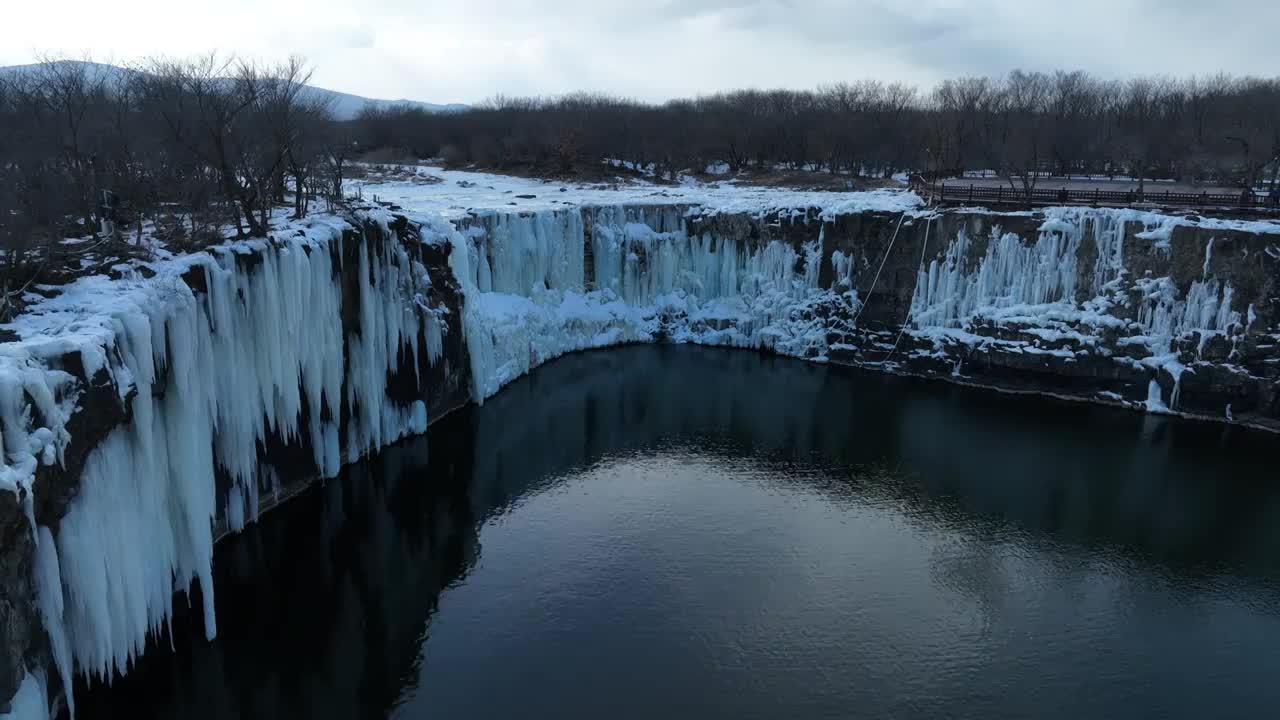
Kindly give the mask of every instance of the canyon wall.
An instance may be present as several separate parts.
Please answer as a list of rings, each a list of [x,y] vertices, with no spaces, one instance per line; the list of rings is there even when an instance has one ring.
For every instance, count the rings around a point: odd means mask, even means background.
[[[831,361],[919,374],[1006,390],[1030,392],[1280,429],[1280,224],[1268,234],[1254,231],[1258,226],[1109,209],[1057,208],[1034,214],[1000,215],[975,212],[950,212],[904,224],[890,250],[895,218],[846,217],[830,233],[844,259],[832,264],[856,268],[849,281],[866,304],[858,328],[846,343],[833,343]],[[878,283],[871,276],[877,260],[884,264]],[[845,282],[833,267],[831,282]]]
[[[809,207],[746,213],[672,203],[523,211],[476,210],[454,220],[374,208],[298,223],[273,237],[138,267],[122,278],[87,278],[40,304],[12,325],[0,359],[0,418],[7,464],[0,476],[0,698],[14,698],[15,709],[63,692],[73,672],[109,679],[165,630],[176,588],[199,593],[208,638],[216,632],[213,589],[209,585],[213,543],[311,482],[411,434],[466,401],[481,402],[531,369],[566,352],[628,343],[667,342],[733,347],[983,386],[1280,429],[1280,226],[1103,209],[1057,208],[1034,214],[920,210],[906,213]]]
[[[1040,213],[999,214],[982,211],[840,213],[813,207],[746,215],[682,206],[628,206],[525,213],[477,212],[460,221],[468,250],[468,266],[460,272],[480,336],[468,341],[479,398],[559,352],[624,342],[659,340],[752,348],[813,360],[942,378],[950,381],[1280,429],[1280,224],[1225,221],[1114,209],[1052,208]]]
[[[344,220],[332,217],[294,225],[268,240],[238,243],[191,256],[148,264],[143,275],[79,281],[18,320],[0,377],[4,439],[12,491],[0,491],[1,589],[0,697],[41,695],[46,685],[67,689],[73,670],[103,680],[127,671],[130,662],[169,623],[175,588],[199,592],[207,637],[217,634],[211,568],[213,543],[305,486],[403,437],[425,431],[428,421],[468,401],[470,383],[460,320],[461,296],[446,259],[451,248],[420,241],[416,223],[373,209]]]

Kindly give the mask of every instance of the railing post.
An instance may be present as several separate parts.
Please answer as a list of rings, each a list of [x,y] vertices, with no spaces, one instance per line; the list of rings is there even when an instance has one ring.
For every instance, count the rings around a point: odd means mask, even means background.
[[[969,186],[969,193],[968,202],[971,203],[973,202],[973,195],[974,187],[972,183]]]
[[[1003,190],[1002,186],[997,186],[997,194],[996,203],[998,204],[1002,202],[1002,190]]]

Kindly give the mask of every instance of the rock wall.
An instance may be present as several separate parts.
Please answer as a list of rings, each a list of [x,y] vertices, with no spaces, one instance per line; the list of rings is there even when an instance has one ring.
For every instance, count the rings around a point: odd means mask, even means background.
[[[288,229],[267,241],[241,243],[148,268],[148,277],[120,280],[115,295],[72,286],[19,324],[13,349],[30,372],[4,385],[4,395],[27,408],[66,408],[66,413],[29,411],[3,418],[6,448],[29,438],[54,438],[39,452],[32,479],[0,494],[0,590],[0,698],[12,698],[21,684],[47,683],[56,697],[74,670],[103,678],[122,672],[169,620],[173,588],[201,584],[207,635],[216,633],[209,573],[213,542],[320,478],[404,436],[424,431],[428,422],[469,401],[470,379],[460,319],[461,293],[447,262],[451,246],[422,242],[416,222],[371,209],[352,217]],[[43,319],[67,336],[68,318],[89,329],[67,342],[51,343]]]
[[[896,217],[841,217],[827,233],[835,251],[852,258],[852,284],[865,304],[857,331],[833,344],[831,360],[1013,391],[1036,392],[1157,412],[1168,412],[1280,430],[1280,234],[1255,232],[1223,223],[1115,210],[1076,208],[1033,214],[1001,215],[960,211],[907,220],[890,248]],[[834,269],[825,268],[824,282],[834,282]],[[877,283],[873,273],[880,262],[884,266]]]
[[[471,324],[484,330],[472,344],[473,374],[484,386],[482,397],[560,352],[626,342],[660,340],[754,348],[817,361],[842,363],[1018,392],[1030,392],[1279,429],[1280,224],[1230,221],[1112,209],[1052,208],[1040,213],[1003,214],[962,210],[900,214],[798,208],[757,214],[723,213],[695,206],[636,205],[523,213],[475,212],[461,223],[469,265],[461,274],[478,314]],[[534,338],[519,331],[538,327]]]

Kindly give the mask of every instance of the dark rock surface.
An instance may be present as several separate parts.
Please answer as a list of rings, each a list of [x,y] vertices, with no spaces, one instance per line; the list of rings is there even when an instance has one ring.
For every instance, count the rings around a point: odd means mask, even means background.
[[[31,570],[34,546],[32,535],[19,498],[14,493],[0,492],[0,642],[0,714],[8,711],[8,701],[17,691],[24,677],[26,658],[30,655],[40,655],[42,632],[35,606]]]

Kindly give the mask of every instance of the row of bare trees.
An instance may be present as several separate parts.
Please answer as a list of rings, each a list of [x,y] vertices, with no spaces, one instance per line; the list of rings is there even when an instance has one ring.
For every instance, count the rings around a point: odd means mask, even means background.
[[[1124,81],[1104,80],[1082,72],[1014,72],[1003,78],[971,77],[945,81],[927,93],[908,85],[875,81],[835,84],[812,91],[737,91],[655,105],[595,94],[579,94],[556,98],[495,98],[465,113],[436,115],[406,107],[369,109],[358,119],[356,134],[363,147],[394,147],[421,156],[498,168],[523,167],[568,172],[610,158],[666,176],[719,164],[731,171],[780,167],[883,177],[901,171],[992,169],[1029,187],[1044,174],[1130,175],[1141,178],[1172,178],[1247,186],[1276,182],[1280,166],[1280,79],[1239,78],[1222,75],[1184,79],[1145,77]]]
[[[8,302],[27,285],[84,245],[65,245],[63,238],[91,238],[124,251],[150,235],[172,244],[207,242],[228,232],[262,234],[282,206],[302,217],[316,198],[337,200],[353,153],[380,150],[490,168],[551,173],[599,172],[605,159],[667,177],[717,166],[729,172],[781,168],[883,178],[900,171],[995,170],[1029,192],[1044,174],[1125,175],[1275,188],[1280,180],[1280,80],[1232,77],[1100,79],[1082,72],[1014,72],[1003,78],[969,77],[945,81],[927,93],[906,84],[869,81],[829,85],[813,91],[743,90],[654,105],[587,92],[551,99],[497,97],[465,112],[435,114],[411,107],[369,107],[355,121],[335,122],[320,95],[305,86],[310,74],[301,59],[272,66],[209,56],[183,61],[155,60],[129,69],[53,60],[0,76],[0,302]]]
[[[126,254],[146,236],[178,244],[200,244],[231,232],[262,235],[274,209],[285,206],[297,217],[305,214],[313,198],[340,197],[344,160],[350,149],[349,128],[333,122],[322,98],[304,87],[310,73],[299,58],[271,67],[212,55],[184,61],[158,60],[127,69],[75,61],[50,61],[13,70],[0,78],[0,269],[6,302],[34,279],[67,265],[65,255],[84,251],[84,243],[68,247],[63,238],[92,238],[90,246]]]

